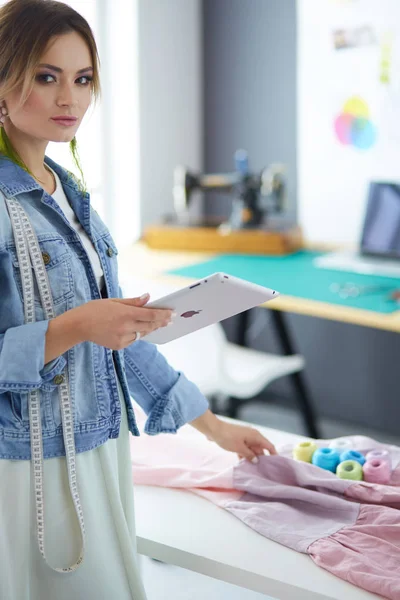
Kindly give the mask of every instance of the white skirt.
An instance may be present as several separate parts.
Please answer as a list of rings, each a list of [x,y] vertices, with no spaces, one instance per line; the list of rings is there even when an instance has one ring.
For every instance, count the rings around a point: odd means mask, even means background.
[[[86,548],[83,563],[73,573],[59,573],[52,570],[44,561],[39,551],[36,534],[36,524],[31,461],[0,460],[0,599],[9,600],[147,600],[139,571],[136,544],[133,485],[126,407],[121,387],[118,381],[122,413],[121,427],[119,438],[110,440],[96,449],[76,455],[77,477],[86,530]],[[45,553],[52,567],[66,567],[74,563],[79,555],[81,542],[80,531],[69,489],[65,456],[44,460]]]

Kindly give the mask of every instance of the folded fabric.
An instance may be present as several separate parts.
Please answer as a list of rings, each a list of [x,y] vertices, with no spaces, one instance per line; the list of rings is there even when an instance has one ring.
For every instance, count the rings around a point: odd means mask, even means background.
[[[250,463],[208,441],[205,437],[186,424],[176,435],[161,434],[155,437],[143,435],[131,439],[131,452],[133,479],[136,484],[157,485],[165,487],[184,488],[204,497],[231,513],[261,535],[300,552],[308,554],[315,563],[339,577],[364,589],[393,600],[400,600],[400,447],[382,444],[364,436],[350,436],[346,438],[354,449],[365,454],[370,450],[385,449],[390,452],[392,463],[392,476],[388,485],[341,479],[333,473],[309,463],[292,460],[293,445],[282,445],[277,456],[262,456],[257,464]],[[318,447],[327,446],[333,440],[315,440]]]

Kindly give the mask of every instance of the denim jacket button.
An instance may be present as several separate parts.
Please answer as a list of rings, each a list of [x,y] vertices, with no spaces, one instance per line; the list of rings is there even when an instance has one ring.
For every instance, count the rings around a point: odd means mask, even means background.
[[[45,266],[46,265],[50,262],[51,258],[49,254],[47,252],[43,252],[42,255]]]
[[[108,247],[107,251],[107,255],[110,257],[112,257],[114,253],[112,248],[110,247]]]
[[[53,380],[53,382],[57,385],[59,385],[63,383],[64,381],[64,376],[62,375],[56,375]]]

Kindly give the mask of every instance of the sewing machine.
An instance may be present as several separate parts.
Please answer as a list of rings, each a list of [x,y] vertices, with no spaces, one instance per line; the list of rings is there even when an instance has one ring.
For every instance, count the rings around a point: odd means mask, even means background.
[[[151,248],[182,250],[222,252],[239,252],[253,254],[286,254],[294,251],[303,245],[300,228],[291,226],[269,226],[268,217],[271,212],[282,213],[286,208],[286,184],[284,176],[285,169],[283,164],[274,163],[265,168],[259,173],[250,173],[247,152],[239,149],[235,154],[235,169],[232,173],[208,174],[195,173],[182,166],[177,166],[174,171],[173,192],[174,214],[166,217],[161,225],[153,225],[146,228],[143,239]],[[193,217],[190,209],[197,192],[222,192],[232,195],[232,209],[229,219],[202,217]]]
[[[235,154],[235,172],[223,174],[201,174],[193,173],[183,166],[176,167],[174,174],[173,194],[175,214],[177,222],[181,224],[190,225],[191,219],[189,213],[189,208],[195,191],[206,192],[218,191],[232,194],[232,210],[229,221],[221,225],[235,230],[246,228],[257,228],[266,224],[266,217],[269,211],[283,212],[286,207],[286,190],[284,176],[284,165],[275,163],[265,168],[258,174],[253,174],[249,172],[247,151],[239,150]]]

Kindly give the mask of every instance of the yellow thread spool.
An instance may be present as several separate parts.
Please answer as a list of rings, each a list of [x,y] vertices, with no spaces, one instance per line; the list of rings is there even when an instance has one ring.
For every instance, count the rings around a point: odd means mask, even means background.
[[[312,457],[314,453],[317,449],[317,445],[312,441],[305,441],[299,443],[293,450],[293,458],[300,461],[307,462],[311,462]]]

